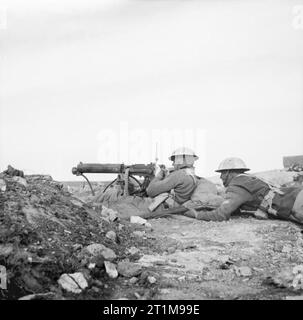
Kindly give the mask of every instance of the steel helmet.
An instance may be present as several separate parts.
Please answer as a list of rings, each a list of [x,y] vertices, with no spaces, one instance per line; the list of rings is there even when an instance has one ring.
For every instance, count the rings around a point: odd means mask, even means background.
[[[218,169],[214,171],[219,172],[221,172],[227,170],[241,170],[246,171],[250,170],[242,159],[234,157],[230,157],[223,160],[220,164]]]
[[[192,149],[184,147],[179,147],[181,148],[176,149],[168,159],[172,161],[173,161],[175,156],[187,155],[192,156],[193,156],[195,160],[198,160],[199,158]]]

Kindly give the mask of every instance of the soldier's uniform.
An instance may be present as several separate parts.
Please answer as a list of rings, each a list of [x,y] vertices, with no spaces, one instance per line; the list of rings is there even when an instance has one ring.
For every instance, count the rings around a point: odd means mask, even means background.
[[[303,187],[285,187],[277,189],[273,189],[270,185],[255,176],[246,174],[240,174],[233,179],[232,179],[226,190],[225,200],[218,209],[207,212],[197,212],[194,216],[198,219],[210,221],[219,221],[228,220],[233,213],[240,209],[251,211],[256,211],[261,210],[273,217],[284,219],[288,219],[291,214],[295,212],[303,212]],[[193,212],[188,212],[186,215],[192,216]]]
[[[277,187],[270,184],[262,179],[242,172],[250,170],[240,158],[228,158],[222,161],[217,172],[225,173],[225,178],[221,176],[227,185],[225,198],[220,207],[215,210],[207,212],[197,212],[192,209],[184,214],[201,220],[212,221],[219,221],[228,220],[232,214],[236,212],[240,209],[248,211],[252,211],[257,218],[273,218],[290,220],[303,223],[303,186],[299,187]],[[229,182],[228,173],[233,171],[233,176]]]
[[[192,194],[195,189],[197,183],[197,179],[193,172],[192,168],[181,168],[173,172],[165,178],[166,179],[161,180],[156,177],[152,180],[147,189],[148,196],[153,197],[166,192],[170,192],[174,189],[173,196],[175,203],[180,205],[189,200]]]
[[[121,213],[121,217],[127,218],[132,215],[139,215],[148,217],[151,211],[162,210],[168,207],[177,207],[190,199],[197,185],[197,177],[195,176],[193,164],[198,158],[192,150],[187,148],[178,148],[168,159],[174,162],[174,171],[165,178],[164,171],[156,175],[149,185],[146,190],[148,197],[130,196],[122,196],[122,192],[121,187],[115,186],[109,189],[94,201],[100,202],[106,206],[115,210]]]

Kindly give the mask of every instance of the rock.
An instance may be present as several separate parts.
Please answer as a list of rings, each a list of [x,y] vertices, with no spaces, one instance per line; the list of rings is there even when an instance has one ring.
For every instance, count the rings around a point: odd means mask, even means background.
[[[242,267],[235,267],[235,269],[236,275],[246,277],[248,277],[252,275],[252,271],[251,268],[247,267],[248,266],[244,266]]]
[[[146,234],[145,233],[144,231],[134,231],[133,233],[135,236],[142,237]]]
[[[79,200],[74,198],[69,201],[74,205],[78,207],[83,207],[83,203]]]
[[[176,247],[169,247],[167,250],[168,253],[171,254],[175,253],[176,251]]]
[[[4,179],[0,179],[0,190],[3,192],[7,191],[6,190],[6,183]]]
[[[13,245],[11,244],[0,244],[0,257],[6,257],[10,255],[13,251]]]
[[[91,271],[87,268],[81,268],[76,271],[78,273],[82,273],[82,274],[86,280],[86,281],[90,282],[92,279],[91,275]]]
[[[130,222],[133,223],[146,226],[146,227],[151,228],[152,228],[152,225],[149,223],[148,223],[146,219],[142,218],[139,216],[131,216],[130,218]]]
[[[96,257],[101,255],[105,260],[107,260],[111,261],[115,259],[116,259],[116,255],[114,251],[111,249],[104,246],[105,245],[95,243],[88,246],[83,249],[83,252],[88,252],[91,256]]]
[[[101,216],[107,220],[111,222],[112,222],[118,219],[118,212],[112,209],[108,208],[104,206],[102,206]]]
[[[149,222],[148,223],[146,219],[142,218],[139,216],[131,216],[130,218],[130,222],[136,224],[142,225],[149,228],[152,228],[152,226]]]
[[[147,220],[143,218],[142,218],[139,216],[131,216],[130,219],[130,223],[134,223],[142,225],[145,225],[146,222],[147,224]]]
[[[139,249],[135,247],[130,247],[132,248],[127,249],[127,253],[132,254],[130,255],[134,255],[140,252],[140,250]]]
[[[40,201],[39,197],[34,194],[32,196],[31,194],[30,201],[33,205],[34,204],[41,202]]]
[[[285,245],[282,249],[282,253],[290,253],[292,250],[292,246],[290,245]]]
[[[103,252],[102,250],[102,255],[106,261],[107,260],[111,261],[115,259],[116,259],[116,255],[114,251],[111,249],[110,248],[106,248]]]
[[[96,263],[89,263],[88,268],[89,269],[91,270],[95,268],[96,267]]]
[[[26,179],[19,176],[15,176],[11,179],[14,181],[24,186],[25,187],[27,187],[27,183]]]
[[[152,276],[148,276],[147,279],[150,284],[153,284],[157,282],[157,279],[156,278]]]
[[[65,274],[61,275],[58,281],[59,285],[66,291],[78,294],[88,287],[88,284],[85,278],[82,273],[78,272],[77,273],[71,274]]]
[[[134,284],[138,282],[139,279],[136,277],[132,277],[129,281],[130,284]]]
[[[115,242],[116,242],[116,237],[117,239],[116,233],[113,231],[109,231],[106,233],[106,237],[111,240]]]
[[[140,265],[133,263],[130,262],[126,260],[119,262],[117,267],[118,273],[125,277],[129,277],[129,278],[137,276],[142,272],[142,268]]]
[[[105,265],[106,272],[110,278],[114,279],[118,277],[118,272],[116,268],[116,265],[108,261],[104,261],[104,265]]]

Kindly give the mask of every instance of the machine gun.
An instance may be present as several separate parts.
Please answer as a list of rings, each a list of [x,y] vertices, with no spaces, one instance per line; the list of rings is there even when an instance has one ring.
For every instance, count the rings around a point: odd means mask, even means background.
[[[88,163],[84,163],[80,162],[77,166],[72,168],[72,172],[74,175],[81,176],[85,178],[89,185],[93,195],[95,194],[90,182],[84,173],[105,173],[118,174],[118,177],[114,180],[107,186],[103,192],[112,185],[116,182],[117,183],[123,186],[124,195],[133,195],[146,196],[146,189],[154,175],[156,167],[156,163],[144,164],[135,164],[131,165],[119,164],[110,164]],[[140,181],[136,178],[134,176],[144,177],[143,182]],[[160,169],[165,169],[165,165],[159,165]],[[132,179],[135,183],[129,183]],[[135,188],[135,184],[137,185]]]

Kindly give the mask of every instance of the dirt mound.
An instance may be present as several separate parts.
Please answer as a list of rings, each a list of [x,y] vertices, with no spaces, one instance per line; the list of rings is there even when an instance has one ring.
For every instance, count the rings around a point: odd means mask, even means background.
[[[104,261],[109,260],[117,262],[126,258],[135,259],[133,255],[127,253],[127,249],[133,247],[148,246],[152,247],[147,237],[138,238],[133,235],[134,225],[107,220],[83,202],[72,196],[62,184],[53,180],[50,176],[30,175],[25,177],[2,174],[0,196],[0,265],[5,266],[7,273],[7,290],[0,290],[0,299],[17,299],[28,294],[39,294],[31,297],[52,299],[103,299],[110,298],[116,286],[106,272]],[[77,294],[71,292],[58,283],[59,278],[64,274],[72,275],[75,272],[87,281],[87,286]],[[104,247],[99,253],[91,252],[87,249],[89,245]],[[113,252],[110,257],[109,252]]]

